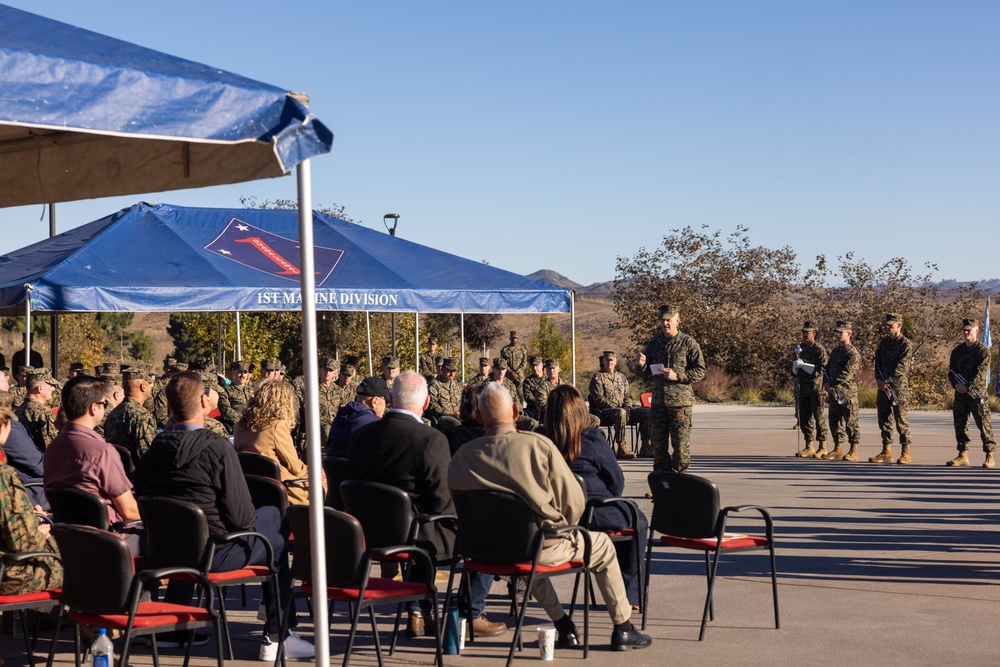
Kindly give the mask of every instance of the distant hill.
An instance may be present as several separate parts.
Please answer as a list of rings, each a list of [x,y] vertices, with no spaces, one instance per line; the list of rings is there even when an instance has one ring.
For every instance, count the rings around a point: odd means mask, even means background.
[[[588,286],[584,286],[570,279],[555,271],[542,269],[526,276],[529,278],[539,280],[564,288],[575,290],[578,297],[601,299],[608,299],[613,285],[612,281],[600,283],[595,283]]]

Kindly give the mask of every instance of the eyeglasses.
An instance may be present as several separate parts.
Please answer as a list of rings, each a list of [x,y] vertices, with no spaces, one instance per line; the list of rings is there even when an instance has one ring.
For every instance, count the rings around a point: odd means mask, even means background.
[[[110,402],[106,399],[102,401],[100,401],[95,403],[95,405],[102,405],[105,410],[108,410],[110,407]]]

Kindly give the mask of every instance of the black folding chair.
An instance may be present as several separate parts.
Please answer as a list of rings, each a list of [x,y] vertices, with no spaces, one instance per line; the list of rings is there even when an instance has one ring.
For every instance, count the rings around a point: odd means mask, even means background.
[[[33,610],[40,612],[48,611],[59,604],[61,588],[55,588],[50,590],[6,595],[0,595],[0,613]],[[59,555],[51,552],[22,552],[0,554],[0,583],[2,583],[6,568],[10,566],[34,560],[49,559],[56,562],[60,561]],[[25,614],[20,613],[20,627],[24,640],[29,666],[34,667],[34,654],[38,632],[38,623],[30,634]]]
[[[348,462],[347,458],[335,457],[327,457],[322,460],[322,465],[327,478],[328,491],[324,502],[326,506],[331,507],[340,511],[344,511],[344,504],[340,492],[340,487],[341,483],[349,479]]]

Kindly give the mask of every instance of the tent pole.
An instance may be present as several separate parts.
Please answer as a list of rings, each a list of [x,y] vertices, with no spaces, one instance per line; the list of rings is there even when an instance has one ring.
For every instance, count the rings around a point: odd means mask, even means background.
[[[312,547],[314,590],[312,600],[314,620],[327,618],[327,594],[324,519],[324,500],[322,491],[322,457],[319,440],[320,436],[318,384],[318,359],[316,327],[314,249],[311,180],[311,164],[308,158],[297,165],[298,205],[302,331],[302,358],[305,384],[304,399],[310,492],[310,527],[313,538]],[[315,647],[315,665],[326,667],[329,663],[329,634],[317,631],[314,635]]]
[[[571,350],[572,358],[571,362],[572,374],[572,380],[574,387],[577,381],[576,368],[576,346],[575,323],[575,290],[571,290],[571,306],[570,310],[571,324]]]
[[[419,313],[415,312],[415,329],[414,333],[415,355],[415,369],[419,374],[420,364],[419,339],[420,339],[419,332]]]
[[[51,367],[52,373],[54,377],[58,377],[59,351],[58,315],[54,314],[50,316],[50,345]],[[56,236],[56,210],[55,203],[48,203],[49,225],[49,238]],[[30,362],[30,353],[29,356],[29,364]],[[30,348],[25,349],[30,350]]]
[[[31,310],[30,295],[33,288],[31,285],[26,283],[24,287],[26,291],[25,296],[26,319],[25,344],[25,365],[31,365],[31,357],[30,353],[31,349]],[[18,373],[18,369],[13,369],[14,376]]]
[[[372,344],[371,339],[370,311],[365,310],[366,322],[366,328],[368,348],[369,372],[369,377],[373,376]]]
[[[464,313],[460,313],[460,340],[462,353],[461,357],[462,361],[462,380],[464,384],[466,381],[466,354],[464,332]]]
[[[223,315],[220,310],[217,314],[217,354],[216,367],[217,371],[223,367],[224,361],[223,319]]]
[[[240,311],[236,311],[235,315],[236,321],[235,360],[242,360],[241,339],[241,332]]]

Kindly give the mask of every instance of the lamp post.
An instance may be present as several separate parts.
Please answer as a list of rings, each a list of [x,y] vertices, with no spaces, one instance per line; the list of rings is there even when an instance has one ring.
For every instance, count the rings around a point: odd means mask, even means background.
[[[384,225],[391,236],[395,238],[398,221],[400,215],[396,213],[386,213],[383,218]],[[396,316],[394,311],[391,315],[391,330],[392,356],[397,356],[396,345]],[[390,228],[388,220],[392,219],[392,225]]]

